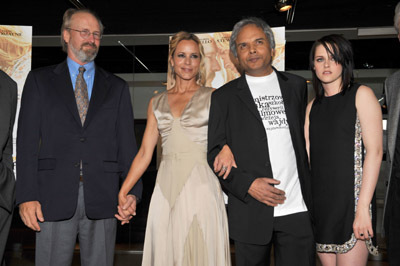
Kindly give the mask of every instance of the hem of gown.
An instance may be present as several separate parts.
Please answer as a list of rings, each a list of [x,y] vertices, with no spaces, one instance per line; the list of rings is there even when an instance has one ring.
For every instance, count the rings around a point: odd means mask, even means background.
[[[316,248],[317,252],[326,253],[337,253],[342,254],[346,253],[352,249],[355,245],[357,241],[357,240],[353,232],[350,239],[351,240],[349,240],[343,244],[326,244],[316,243]],[[374,246],[372,242],[372,238],[364,241],[370,254],[375,256],[379,256],[378,246]]]

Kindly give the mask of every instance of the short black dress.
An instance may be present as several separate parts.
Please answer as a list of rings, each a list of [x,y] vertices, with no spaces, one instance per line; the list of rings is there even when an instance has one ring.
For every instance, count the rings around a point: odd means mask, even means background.
[[[361,128],[355,104],[356,93],[360,85],[355,84],[348,90],[329,97],[323,97],[319,100],[314,101],[309,116],[310,121],[309,128],[310,152],[310,159],[312,178],[313,213],[316,232],[317,252],[345,253],[352,249],[357,241],[352,229],[359,194],[361,187],[362,179],[363,147],[361,135]],[[372,240],[366,241],[369,252],[376,255],[378,251]],[[371,203],[370,209],[371,219],[373,211]]]

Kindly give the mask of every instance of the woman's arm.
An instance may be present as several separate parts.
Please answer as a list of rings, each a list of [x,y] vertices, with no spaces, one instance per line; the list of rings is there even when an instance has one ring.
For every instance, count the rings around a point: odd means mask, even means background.
[[[132,188],[143,174],[146,170],[150,163],[153,155],[154,149],[157,143],[159,134],[157,126],[157,122],[152,109],[152,100],[150,100],[147,113],[147,122],[141,146],[131,165],[130,169],[118,195],[119,199],[119,204],[118,208],[119,214],[115,215],[118,219],[122,221],[122,224],[127,223],[132,216],[130,215],[135,215],[135,210],[131,209],[124,205],[129,205],[131,204],[126,204],[127,200],[127,195]]]
[[[360,86],[357,92],[356,99],[356,107],[361,126],[363,143],[366,150],[366,154],[363,166],[362,183],[353,227],[354,233],[357,239],[365,240],[374,235],[371,219],[369,212],[369,208],[376,186],[379,174],[383,151],[382,146],[383,131],[382,126],[382,116],[381,109],[376,97],[371,89],[365,86]]]
[[[220,177],[223,176],[223,179],[226,179],[230,172],[232,167],[238,168],[235,161],[234,156],[229,146],[225,144],[219,153],[215,158],[213,166],[214,166],[214,172],[217,173],[219,172],[218,176]]]

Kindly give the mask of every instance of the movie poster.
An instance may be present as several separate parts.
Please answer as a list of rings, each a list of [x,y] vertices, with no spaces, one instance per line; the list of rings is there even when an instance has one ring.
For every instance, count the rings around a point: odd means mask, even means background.
[[[18,95],[16,119],[14,127],[14,134],[13,138],[14,150],[13,158],[15,163],[16,141],[16,129],[22,91],[26,78],[31,68],[32,46],[32,26],[18,26],[0,25],[0,69],[9,75],[18,85]]]
[[[229,44],[231,33],[232,32],[229,31],[225,32],[205,33],[197,34],[204,48],[205,55],[206,77],[206,87],[218,88],[241,75],[235,65],[236,61],[234,57],[230,52]],[[285,71],[285,27],[275,27],[270,29],[274,32],[275,42],[275,55],[273,61],[273,66],[280,71]],[[171,84],[168,80],[167,84]]]

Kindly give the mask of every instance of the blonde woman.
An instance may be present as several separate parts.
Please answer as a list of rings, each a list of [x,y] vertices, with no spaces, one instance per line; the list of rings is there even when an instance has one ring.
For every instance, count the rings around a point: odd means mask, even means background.
[[[149,105],[147,123],[141,148],[136,156],[126,179],[122,186],[119,196],[119,214],[115,216],[121,220],[123,224],[129,221],[134,211],[123,207],[130,206],[128,192],[144,173],[150,162],[159,136],[162,140],[162,159],[150,205],[147,222],[142,265],[187,266],[196,266],[207,265],[230,266],[230,257],[227,220],[223,195],[218,179],[208,165],[206,156],[207,148],[207,136],[210,99],[213,89],[205,87],[204,52],[201,43],[195,35],[185,32],[179,32],[173,36],[170,43],[169,62],[169,90],[152,98]],[[234,163],[230,149],[226,146],[222,152],[225,156],[222,161],[231,163],[217,166],[217,170],[222,167],[220,174],[227,174]]]

